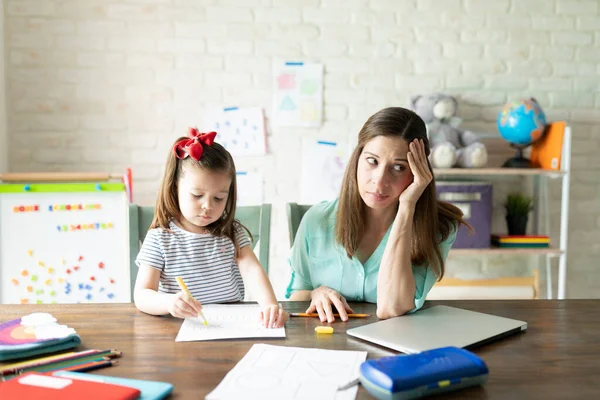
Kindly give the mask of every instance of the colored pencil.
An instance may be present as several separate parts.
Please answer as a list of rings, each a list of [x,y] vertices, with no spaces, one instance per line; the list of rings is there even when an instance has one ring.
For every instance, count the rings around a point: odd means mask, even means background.
[[[180,276],[176,276],[176,280],[181,289],[186,293],[189,298],[193,299],[193,297],[183,280]],[[204,325],[208,325],[208,322],[201,310],[198,314],[198,318],[202,317],[204,321]]]
[[[107,361],[102,361],[86,363],[73,366],[61,369],[63,371],[80,372],[84,372],[105,367],[109,367],[118,364],[118,360],[111,360]]]
[[[305,313],[289,313],[290,317],[318,317],[320,316],[316,313],[309,313],[311,314]],[[369,317],[372,315],[370,314],[348,314],[346,315],[350,318],[362,318]],[[339,314],[335,313],[337,314],[333,314],[334,317],[339,317]]]
[[[22,371],[53,364],[61,363],[66,361],[82,359],[105,356],[110,357],[119,357],[123,354],[116,350],[100,350],[93,349],[79,352],[71,352],[59,355],[47,357],[16,363],[4,366],[0,370],[0,376],[9,375]]]

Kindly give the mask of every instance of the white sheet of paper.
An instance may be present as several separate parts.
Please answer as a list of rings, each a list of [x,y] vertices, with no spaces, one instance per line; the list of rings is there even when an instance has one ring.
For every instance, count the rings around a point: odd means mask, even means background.
[[[250,338],[282,338],[286,337],[285,328],[265,328],[261,326],[259,318],[260,314],[260,307],[254,304],[248,305],[215,305],[211,304],[203,306],[203,313],[208,321],[208,326],[204,326],[204,321],[200,318],[186,318],[183,323],[175,340],[176,342],[187,341],[197,341],[227,339]]]
[[[299,62],[287,62],[274,64],[274,87],[273,110],[273,121],[275,125],[286,126],[318,127],[322,124],[323,94],[323,64],[318,64]]]
[[[215,141],[222,145],[226,149],[234,156],[258,156],[266,154],[266,135],[263,109],[259,107],[240,108],[236,107],[221,109],[215,109],[208,112],[203,116],[202,131],[216,131],[217,135]]]
[[[342,182],[349,155],[347,147],[336,142],[332,141],[317,140],[310,138],[304,138],[302,142],[302,151],[301,180],[300,184],[301,190],[301,204],[315,204],[324,200],[332,200],[339,197]]]
[[[207,395],[206,400],[237,399],[263,399],[350,400],[355,398],[359,387],[355,386],[339,392],[338,387],[356,379],[359,375],[360,364],[365,361],[368,352],[358,351],[325,350],[314,348],[307,348],[276,346],[264,344],[255,344],[212,392]]]

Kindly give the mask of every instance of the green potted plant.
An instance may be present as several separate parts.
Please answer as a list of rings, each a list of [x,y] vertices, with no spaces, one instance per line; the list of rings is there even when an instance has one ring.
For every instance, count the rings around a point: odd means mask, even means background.
[[[521,193],[512,193],[508,195],[504,206],[506,210],[506,218],[508,229],[508,235],[525,235],[528,219],[528,214],[533,208],[533,199]]]

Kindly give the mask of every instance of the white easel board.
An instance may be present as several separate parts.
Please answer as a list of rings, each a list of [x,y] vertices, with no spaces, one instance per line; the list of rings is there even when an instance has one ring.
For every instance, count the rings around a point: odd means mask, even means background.
[[[123,184],[118,183],[89,184],[0,184],[0,304],[87,303],[130,302],[130,285],[128,203]]]

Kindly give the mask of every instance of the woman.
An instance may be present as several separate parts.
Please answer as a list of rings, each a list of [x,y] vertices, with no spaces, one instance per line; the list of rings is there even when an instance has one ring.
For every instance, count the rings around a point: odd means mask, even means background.
[[[292,268],[292,277],[285,296],[292,300],[312,302],[306,312],[317,312],[321,321],[333,322],[336,311],[344,322],[353,311],[345,300],[377,302],[377,316],[382,319],[394,317],[419,309],[436,280],[443,276],[445,259],[454,241],[459,224],[465,223],[458,207],[437,200],[432,170],[427,158],[430,151],[424,121],[411,110],[398,107],[390,107],[379,111],[368,119],[359,133],[358,142],[346,169],[339,199],[314,205],[304,216],[298,229],[289,261]]]

